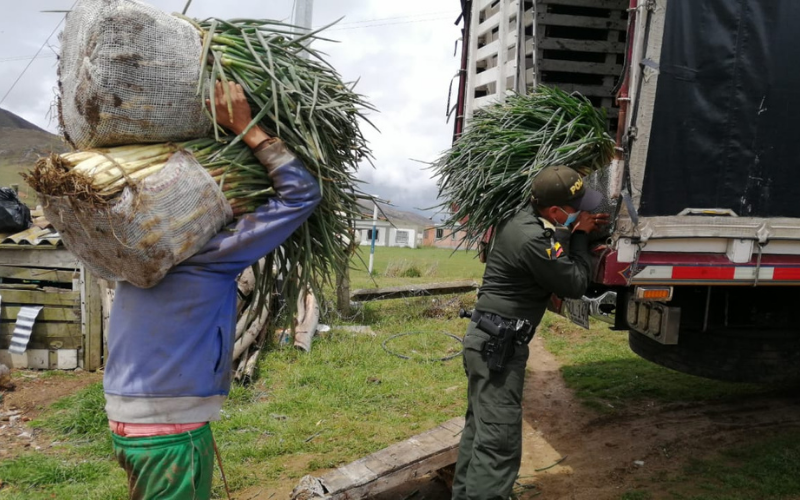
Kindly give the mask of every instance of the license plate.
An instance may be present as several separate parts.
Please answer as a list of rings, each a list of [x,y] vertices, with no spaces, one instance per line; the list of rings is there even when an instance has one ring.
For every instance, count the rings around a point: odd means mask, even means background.
[[[587,329],[589,329],[589,304],[582,300],[572,299],[566,298],[563,303],[563,309],[567,318],[575,324]]]

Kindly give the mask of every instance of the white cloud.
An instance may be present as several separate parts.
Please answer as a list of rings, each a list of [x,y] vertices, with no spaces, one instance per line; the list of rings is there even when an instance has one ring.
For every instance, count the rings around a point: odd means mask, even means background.
[[[451,78],[458,71],[459,58],[453,55],[454,44],[461,31],[453,24],[460,10],[456,1],[405,0],[401,2],[381,0],[337,0],[315,2],[314,26],[322,26],[344,16],[342,21],[327,32],[328,37],[339,40],[338,44],[316,43],[315,48],[329,54],[328,60],[347,81],[360,80],[356,89],[381,111],[369,117],[383,133],[365,130],[375,155],[375,169],[365,166],[358,177],[371,184],[363,190],[388,198],[403,210],[435,205],[435,182],[423,165],[410,159],[431,161],[450,145],[453,125],[445,123],[446,100]],[[0,27],[0,99],[28,62],[16,58],[33,55],[60,20],[60,14],[41,13],[46,10],[67,10],[72,4],[72,0],[37,0],[33,2],[3,2],[3,21]],[[34,62],[1,106],[46,129],[56,133],[58,121],[47,119],[56,83],[56,61],[50,48],[42,50],[43,57]],[[231,0],[223,3],[216,0],[193,0],[188,14],[197,17],[290,19],[292,0],[265,2],[258,0]],[[151,0],[150,3],[168,12],[182,11],[186,0]],[[57,51],[58,41],[55,35],[49,42]]]

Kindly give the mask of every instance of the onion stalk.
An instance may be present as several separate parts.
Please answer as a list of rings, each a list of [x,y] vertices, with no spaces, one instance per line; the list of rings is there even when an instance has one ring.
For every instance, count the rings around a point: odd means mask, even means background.
[[[347,272],[352,248],[349,240],[355,235],[355,220],[361,216],[358,199],[367,197],[360,189],[356,174],[360,162],[372,163],[372,155],[361,129],[361,124],[372,125],[365,113],[375,110],[363,97],[354,91],[355,84],[345,82],[332,66],[308,43],[327,40],[319,35],[321,30],[297,36],[301,28],[270,20],[224,20],[211,18],[203,21],[187,20],[196,26],[203,38],[203,70],[198,83],[198,96],[211,102],[212,122],[217,123],[213,115],[219,98],[230,103],[228,94],[216,95],[213,81],[234,82],[241,85],[254,113],[250,126],[228,144],[228,148],[235,148],[250,127],[258,125],[271,135],[282,139],[320,182],[323,197],[320,205],[309,219],[275,255],[277,275],[268,264],[265,272],[257,273],[260,288],[267,290],[281,273],[287,316],[293,315],[302,286],[307,286],[323,302],[323,284],[333,284],[332,276]],[[215,136],[223,141],[225,131],[216,126]]]
[[[509,217],[531,201],[531,180],[543,168],[550,165],[567,165],[584,175],[608,165],[614,154],[615,141],[607,132],[605,110],[595,108],[588,99],[576,93],[569,94],[557,88],[540,86],[528,95],[514,94],[507,96],[505,102],[489,106],[476,111],[465,133],[432,164],[431,168],[438,177],[440,207],[449,214],[444,223],[458,231],[465,231],[467,236],[462,245],[473,247],[491,227]]]

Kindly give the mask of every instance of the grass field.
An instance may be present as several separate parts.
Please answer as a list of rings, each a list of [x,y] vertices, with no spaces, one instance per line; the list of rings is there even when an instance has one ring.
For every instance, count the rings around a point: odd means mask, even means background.
[[[328,309],[322,320],[333,328],[315,340],[310,354],[284,348],[269,352],[259,364],[257,381],[248,387],[235,387],[214,430],[225,463],[228,480],[234,492],[257,484],[266,491],[313,471],[344,464],[464,413],[465,380],[460,357],[438,362],[458,354],[461,344],[446,334],[462,335],[466,323],[454,316],[459,307],[472,307],[475,293],[456,296],[418,298],[371,302],[357,308],[351,318],[341,318]],[[66,499],[109,500],[126,498],[124,473],[114,462],[105,418],[101,385],[97,384],[54,405],[32,426],[59,443],[51,448],[0,461],[0,500]],[[644,361],[629,351],[625,334],[610,331],[599,325],[588,331],[577,329],[558,317],[547,316],[540,330],[547,348],[558,358],[566,381],[585,405],[605,418],[643,400],[659,402],[698,401],[734,398],[763,390],[756,386],[725,384],[679,374]],[[699,457],[675,475],[657,478],[641,491],[620,492],[619,500],[653,500],[657,498],[692,500],[800,499],[797,465],[800,461],[800,435],[788,432],[783,439],[722,451],[715,457]],[[482,266],[471,252],[430,249],[380,249],[376,250],[374,272],[370,277],[360,259],[353,260],[352,289],[481,278]],[[353,324],[370,326],[373,333],[354,333],[343,328]],[[215,478],[215,498],[225,498],[220,479]],[[707,490],[686,492],[688,485],[707,484]],[[670,491],[670,497],[650,492],[660,488]],[[368,260],[368,247],[363,247],[361,257]]]

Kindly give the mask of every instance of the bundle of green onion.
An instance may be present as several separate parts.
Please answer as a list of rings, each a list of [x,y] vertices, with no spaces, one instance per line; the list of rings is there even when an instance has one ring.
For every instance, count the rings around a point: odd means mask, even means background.
[[[465,244],[470,247],[477,243],[490,228],[515,213],[530,201],[532,178],[543,168],[550,165],[567,165],[585,175],[608,164],[614,155],[615,142],[607,132],[607,123],[604,110],[595,108],[585,97],[555,88],[540,86],[528,95],[515,94],[507,96],[505,101],[476,111],[465,132],[431,167],[438,177],[440,207],[449,213],[445,224],[467,233]]]
[[[360,161],[372,162],[372,154],[360,129],[361,123],[371,124],[363,113],[375,109],[353,90],[353,85],[345,83],[337,72],[308,44],[315,40],[326,40],[318,36],[320,30],[297,37],[297,27],[270,20],[230,20],[210,19],[200,22],[188,19],[203,34],[203,60],[205,64],[198,86],[198,94],[211,102],[212,114],[218,98],[230,102],[228,95],[216,95],[213,81],[236,82],[242,86],[255,115],[250,126],[257,124],[271,135],[281,138],[320,182],[323,200],[310,218],[281,250],[280,272],[283,276],[287,307],[292,308],[303,284],[308,284],[319,299],[323,298],[321,285],[337,274],[346,272],[352,247],[346,241],[355,234],[355,219],[361,216],[357,198],[366,196],[360,191],[356,173]],[[230,148],[238,144],[240,136],[230,142]]]

